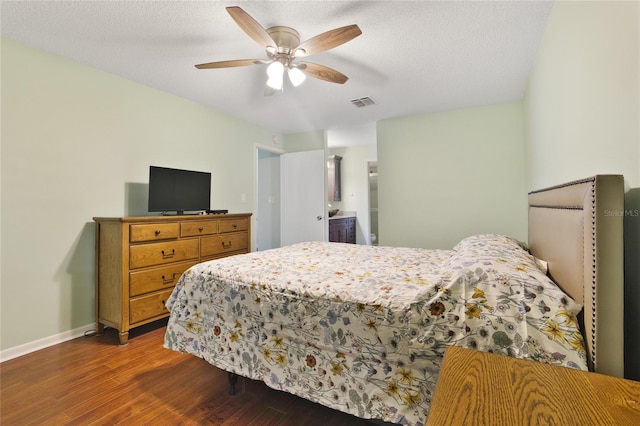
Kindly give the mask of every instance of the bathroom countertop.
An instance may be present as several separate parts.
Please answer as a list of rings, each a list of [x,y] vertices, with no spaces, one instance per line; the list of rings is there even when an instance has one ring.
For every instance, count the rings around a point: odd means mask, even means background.
[[[337,214],[331,217],[329,217],[329,220],[336,219],[342,219],[347,218],[356,217],[356,212],[343,211],[339,211]]]

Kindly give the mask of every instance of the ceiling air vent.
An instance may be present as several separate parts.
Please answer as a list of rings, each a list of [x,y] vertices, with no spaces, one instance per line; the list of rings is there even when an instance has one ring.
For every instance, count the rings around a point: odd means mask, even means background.
[[[372,105],[375,105],[376,103],[372,98],[368,97],[364,97],[362,98],[354,99],[350,101],[353,105],[359,108]]]

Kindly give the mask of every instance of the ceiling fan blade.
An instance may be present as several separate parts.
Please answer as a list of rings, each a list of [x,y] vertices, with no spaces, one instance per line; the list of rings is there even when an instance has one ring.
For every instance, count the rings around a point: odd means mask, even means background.
[[[224,68],[245,66],[257,64],[262,64],[267,62],[267,61],[256,59],[243,59],[239,60],[231,60],[214,62],[195,65],[196,68],[201,69],[209,69]]]
[[[242,30],[266,50],[277,48],[277,45],[272,38],[262,26],[246,12],[238,6],[226,7],[227,11]]]
[[[315,78],[334,83],[343,84],[348,80],[348,77],[340,72],[326,66],[313,63],[305,62],[300,62],[298,68],[302,70],[306,74]]]
[[[301,43],[294,51],[294,57],[302,57],[315,54],[334,48],[351,40],[362,34],[362,32],[358,26],[354,24],[325,32]]]

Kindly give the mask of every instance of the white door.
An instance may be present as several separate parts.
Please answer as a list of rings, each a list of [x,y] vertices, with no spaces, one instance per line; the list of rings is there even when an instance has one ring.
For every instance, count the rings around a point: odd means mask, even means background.
[[[325,155],[324,150],[318,150],[283,154],[281,158],[281,242],[282,246],[304,241],[325,241],[326,226],[325,213],[326,204],[325,185]]]

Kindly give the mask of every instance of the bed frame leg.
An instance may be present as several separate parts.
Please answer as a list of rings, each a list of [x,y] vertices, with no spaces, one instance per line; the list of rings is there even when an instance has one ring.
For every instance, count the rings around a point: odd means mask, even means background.
[[[229,395],[234,395],[237,393],[236,386],[238,375],[234,373],[228,372],[229,391]]]

